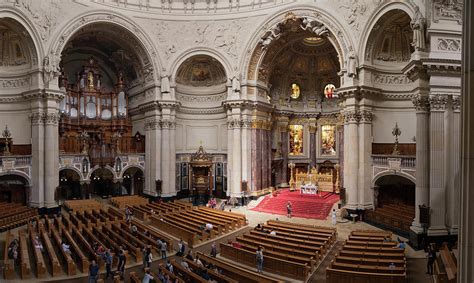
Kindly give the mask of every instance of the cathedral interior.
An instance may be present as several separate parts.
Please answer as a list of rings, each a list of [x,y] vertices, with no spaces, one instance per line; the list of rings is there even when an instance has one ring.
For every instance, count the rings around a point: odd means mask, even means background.
[[[93,262],[80,250],[94,249],[90,243],[102,243],[119,259],[125,246],[127,257],[137,261],[121,273],[119,261],[114,282],[153,282],[175,282],[474,282],[474,228],[471,192],[473,139],[473,41],[472,2],[463,0],[401,1],[373,0],[296,1],[277,0],[183,1],[133,0],[0,0],[0,240],[5,280],[32,279],[67,282],[98,282],[109,279],[90,279]],[[196,267],[179,256],[183,239],[188,249],[203,246],[196,254],[215,248],[213,224],[220,256],[202,259],[212,267]],[[38,253],[29,262],[27,244],[38,246],[36,235],[48,246],[42,268]],[[154,247],[157,238],[169,240],[172,262],[159,260],[160,247]],[[381,255],[391,245],[382,242],[408,245],[400,257]],[[146,250],[147,237],[151,250],[156,249],[155,259],[144,270],[136,267],[149,256]],[[20,259],[7,263],[12,240],[19,241]],[[249,227],[258,226],[281,235],[270,241]],[[289,248],[308,244],[303,250],[317,253],[310,259],[295,251],[283,256]],[[299,238],[303,237],[328,237],[317,249]],[[363,241],[368,253],[372,248],[377,255],[352,254],[359,241]],[[106,259],[91,253],[105,275]],[[74,250],[70,260],[59,244],[64,242]],[[276,241],[287,241],[291,246],[286,250],[275,248]],[[261,272],[258,265],[260,249],[265,255]],[[119,234],[130,226],[136,227],[127,236]],[[222,208],[223,212],[207,211],[205,206]],[[34,272],[23,271],[31,262]],[[241,247],[230,244],[232,235]],[[78,274],[70,277],[73,264]],[[176,257],[172,246],[179,246]],[[76,245],[74,238],[85,239]],[[128,219],[132,207],[134,219]]]

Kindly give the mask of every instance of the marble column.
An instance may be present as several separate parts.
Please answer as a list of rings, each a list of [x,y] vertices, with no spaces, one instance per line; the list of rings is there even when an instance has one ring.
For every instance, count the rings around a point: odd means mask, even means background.
[[[242,150],[241,127],[241,120],[240,113],[239,109],[234,109],[233,110],[233,120],[234,124],[233,129],[233,149],[232,147],[233,152],[232,163],[233,163],[232,170],[233,179],[232,181],[231,196],[236,197],[240,197],[241,195],[242,166],[241,159],[242,155],[241,154]],[[235,112],[234,110],[239,110]]]
[[[430,158],[429,145],[429,100],[427,96],[420,96],[412,100],[416,110],[416,177],[415,200],[415,218],[410,229],[416,233],[423,233],[423,227],[420,223],[420,214],[419,205],[429,205],[430,193],[430,166],[429,162]]]
[[[169,117],[162,117],[162,145],[161,149],[162,161],[161,159],[162,164],[161,168],[162,176],[162,189],[161,196],[166,198],[172,196],[171,191],[171,185],[170,178],[171,178],[170,174],[171,150],[169,141],[170,141],[170,123]]]
[[[277,182],[277,183],[282,184],[289,184],[288,167],[289,142],[289,138],[288,127],[289,118],[287,117],[280,117],[278,121],[278,125],[280,133],[280,150],[282,157],[283,161],[280,170],[279,178]]]
[[[162,180],[161,173],[161,133],[160,118],[158,114],[154,112],[149,114],[150,115],[145,121],[145,187],[143,193],[147,195],[153,196],[157,196],[156,185],[156,180]]]
[[[372,146],[372,119],[373,113],[367,110],[360,110],[360,119],[358,128],[359,132],[359,146],[358,185],[358,202],[359,208],[364,209],[368,209],[372,208],[373,204],[373,193],[371,189],[372,173],[372,162],[371,158]]]
[[[231,192],[233,176],[232,170],[233,168],[233,122],[231,112],[231,110],[228,111],[227,132],[227,191],[226,195],[231,197]]]
[[[58,204],[55,199],[55,191],[59,184],[59,159],[58,130],[59,115],[58,109],[49,109],[45,114],[45,137],[44,148],[45,152],[44,157],[45,190],[44,197],[44,205],[49,208],[52,207],[56,207]]]
[[[317,140],[317,135],[316,137],[317,130],[317,126],[314,124],[316,123],[310,123],[309,128],[310,146],[309,150],[310,156],[310,171],[312,167],[316,167],[316,160]]]
[[[432,236],[443,235],[447,235],[446,222],[446,162],[445,127],[445,112],[447,101],[447,96],[441,95],[434,95],[429,97],[430,107],[430,191],[430,206],[431,210],[430,219],[430,227],[428,230],[428,235]]]
[[[346,141],[344,145],[344,167],[345,165],[344,175],[346,194],[346,209],[358,209],[358,177],[359,155],[359,143],[358,132],[359,112],[355,110],[349,110],[344,112],[344,130]]]
[[[176,139],[175,141],[176,133],[176,125],[174,115],[172,115],[170,119],[169,126],[169,147],[170,153],[169,174],[169,196],[176,196],[177,192],[176,185]]]
[[[32,137],[31,135],[32,145],[32,163],[31,161],[32,171],[31,175],[32,177],[32,188],[30,196],[30,205],[34,207],[44,207],[44,141],[45,143],[44,134],[44,122],[45,114],[41,110],[37,108],[39,106],[40,102],[37,101],[33,103],[36,105],[34,112],[30,115],[31,125],[31,129]]]
[[[255,127],[251,126],[251,131],[250,129],[251,137],[251,153],[252,179],[252,186],[254,190],[259,190],[258,183],[258,171],[259,173],[257,159],[258,154],[258,150],[257,135],[258,131]]]
[[[474,5],[473,1],[464,1],[463,36],[463,51],[462,74],[463,78],[462,91],[462,144],[461,153],[462,157],[461,174],[462,181],[461,186],[461,210],[460,219],[458,268],[457,281],[459,283],[474,282],[474,211],[473,207],[474,199],[474,104],[474,55],[472,51],[474,48]]]
[[[451,178],[450,188],[448,190],[448,223],[450,231],[450,234],[458,234],[459,218],[460,189],[461,159],[461,129],[460,96],[453,96],[452,103],[452,113],[451,134],[449,137],[451,138],[451,148],[450,152],[451,164],[448,174]]]
[[[242,150],[241,154],[242,158],[242,180],[248,181],[247,182],[247,191],[248,193],[251,189],[252,185],[252,179],[250,173],[251,164],[250,163],[251,155],[250,148],[251,150],[250,139],[250,129],[251,123],[249,119],[250,118],[244,117],[242,123],[241,133],[242,139]]]

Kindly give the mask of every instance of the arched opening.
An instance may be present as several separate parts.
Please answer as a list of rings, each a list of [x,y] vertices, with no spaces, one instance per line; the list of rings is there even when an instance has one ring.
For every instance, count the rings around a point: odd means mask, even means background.
[[[415,183],[404,176],[396,175],[383,175],[375,181],[374,192],[374,210],[366,210],[366,220],[370,223],[375,224],[384,228],[392,230],[402,235],[407,235],[410,231],[410,227],[415,216]]]
[[[56,200],[81,199],[85,197],[82,188],[80,180],[80,175],[75,170],[71,169],[62,169],[59,173],[59,187],[56,193]]]
[[[123,181],[122,185],[125,189],[126,190],[126,194],[131,195],[142,195],[143,193],[143,189],[144,181],[143,172],[140,168],[136,167],[131,167],[127,169],[126,169],[124,173],[123,174]],[[122,194],[124,193],[122,189]]]
[[[118,182],[114,182],[114,174],[109,169],[105,168],[99,168],[92,172],[90,180],[89,194],[94,194],[98,196],[106,198],[106,197],[111,196],[121,195],[122,194],[120,186]]]
[[[26,206],[28,199],[28,180],[24,177],[19,175],[9,174],[0,176],[0,202],[9,202],[20,203]]]

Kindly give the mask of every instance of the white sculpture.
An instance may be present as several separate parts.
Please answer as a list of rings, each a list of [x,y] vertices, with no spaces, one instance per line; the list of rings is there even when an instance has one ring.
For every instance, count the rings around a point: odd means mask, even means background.
[[[300,27],[304,30],[308,30],[314,33],[318,36],[327,36],[329,32],[329,31],[326,26],[325,26],[321,23],[318,22],[314,20],[312,20],[307,17],[303,17],[302,24]]]
[[[281,31],[279,25],[277,25],[268,31],[261,37],[260,42],[262,46],[262,49],[266,49],[270,44],[273,40],[278,39],[281,35]]]
[[[170,85],[169,76],[167,75],[163,75],[161,78],[161,92],[164,93],[170,93]]]
[[[423,50],[426,48],[425,33],[425,19],[423,18],[418,6],[417,6],[415,11],[415,15],[410,23],[410,25],[413,31],[413,40],[411,44],[415,49],[416,50]]]
[[[349,77],[356,77],[357,75],[357,57],[352,47],[351,47],[348,54],[347,67],[347,73]]]

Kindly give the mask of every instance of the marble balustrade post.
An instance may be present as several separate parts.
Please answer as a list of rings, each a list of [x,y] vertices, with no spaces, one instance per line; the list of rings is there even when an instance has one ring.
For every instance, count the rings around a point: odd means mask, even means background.
[[[429,114],[429,100],[427,96],[420,96],[412,100],[416,110],[416,177],[415,200],[415,218],[410,229],[416,233],[423,233],[423,227],[420,223],[420,214],[419,205],[429,205],[430,193],[430,166],[429,162],[430,158],[429,145],[429,121],[430,123]]]
[[[445,112],[447,101],[447,96],[441,95],[434,95],[429,97],[430,107],[430,206],[431,210],[430,217],[430,227],[428,230],[428,235],[431,236],[443,235],[447,234],[446,223],[446,166],[445,162],[446,158],[445,131]]]
[[[358,132],[359,112],[355,110],[349,110],[344,112],[344,133],[346,140],[344,144],[344,180],[345,180],[344,184],[346,191],[346,208],[354,210],[358,208],[358,177],[359,155],[359,143]]]

